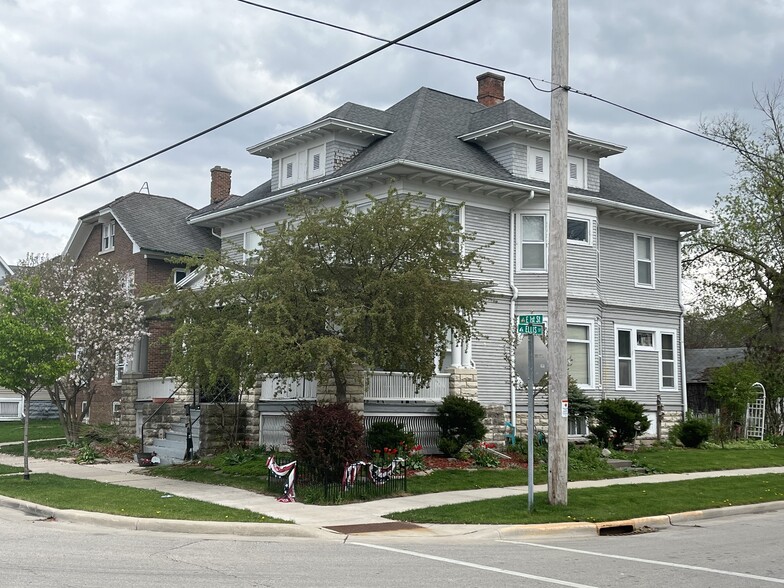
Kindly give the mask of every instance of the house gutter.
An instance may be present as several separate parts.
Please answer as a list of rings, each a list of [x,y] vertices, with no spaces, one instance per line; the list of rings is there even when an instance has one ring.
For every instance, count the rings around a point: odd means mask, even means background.
[[[515,213],[519,206],[530,201],[534,198],[534,191],[532,188],[527,198],[510,209],[509,238],[509,286],[512,294],[510,301],[510,323],[514,330],[516,304],[519,294],[519,290],[514,283],[515,271]],[[510,359],[510,418],[513,428],[513,433],[516,437],[517,425],[516,388],[516,377],[514,353],[512,353]],[[516,332],[515,334],[515,340],[517,340]]]

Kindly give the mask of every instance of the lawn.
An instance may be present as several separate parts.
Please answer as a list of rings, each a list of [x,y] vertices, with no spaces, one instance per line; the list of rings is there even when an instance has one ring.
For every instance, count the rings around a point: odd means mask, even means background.
[[[568,494],[568,506],[553,506],[548,503],[546,493],[537,493],[534,500],[535,506],[532,513],[528,514],[527,495],[420,509],[385,515],[389,518],[416,523],[487,524],[524,524],[566,522],[602,522],[745,504],[751,504],[784,500],[784,474],[767,474],[750,476],[715,478],[666,483],[625,485],[571,490]]]
[[[35,440],[57,438],[64,438],[64,431],[58,419],[47,419],[45,420],[31,420],[29,424],[29,440]],[[0,422],[0,443],[15,442],[23,442],[23,422],[18,419],[13,421]]]
[[[196,500],[173,496],[156,491],[132,488],[47,474],[34,474],[27,482],[19,476],[0,476],[0,495],[16,498],[59,509],[72,509],[133,517],[207,521],[280,523],[287,522],[247,510],[231,508]]]
[[[64,439],[45,439],[47,440],[31,441],[28,444],[29,456],[34,458],[51,459],[57,459],[71,456],[72,452],[72,448],[66,447]],[[17,456],[22,456],[24,447],[22,442],[16,444],[0,446],[0,452]]]
[[[11,466],[2,464],[0,464],[0,475],[15,473],[19,473],[23,471],[22,467]]]
[[[659,448],[642,450],[635,454],[632,458],[635,463],[651,471],[659,473],[679,473],[720,470],[784,466],[784,447],[768,448],[743,448],[745,444],[739,444],[723,449],[709,449]]]

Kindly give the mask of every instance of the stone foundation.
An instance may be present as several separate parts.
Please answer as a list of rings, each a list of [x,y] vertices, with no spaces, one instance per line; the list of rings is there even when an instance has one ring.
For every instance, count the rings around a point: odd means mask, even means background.
[[[358,369],[350,371],[346,376],[347,380],[346,387],[346,401],[349,409],[361,415],[364,415],[364,399],[366,382],[365,371]],[[337,402],[337,390],[333,378],[325,385],[319,384],[317,388],[316,400],[320,404],[327,404]]]
[[[200,423],[200,454],[205,455],[215,454],[228,448],[232,441],[236,419],[240,419],[240,425],[238,433],[238,442],[248,440],[255,443],[255,439],[246,436],[243,427],[247,424],[248,414],[247,407],[243,404],[232,404],[202,404]]]
[[[449,376],[449,395],[458,396],[469,399],[476,400],[478,393],[477,370],[472,368],[452,367],[448,369]]]

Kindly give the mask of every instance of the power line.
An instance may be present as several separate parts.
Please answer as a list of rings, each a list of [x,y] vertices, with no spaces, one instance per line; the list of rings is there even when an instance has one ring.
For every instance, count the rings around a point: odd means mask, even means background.
[[[469,0],[468,2],[430,21],[351,60],[254,107],[155,152],[79,185],[35,203],[1,216],[0,220],[6,219],[64,196],[115,175],[181,146],[231,123],[329,77],[394,45],[455,15],[480,2],[482,0]]]
[[[740,147],[720,140],[716,138],[675,124],[612,101],[566,85],[564,89],[577,95],[590,98],[657,123],[731,149],[740,153],[778,164],[777,160],[751,152]],[[548,93],[560,88],[551,81],[532,77],[521,73],[503,69],[447,54],[404,43],[395,43],[399,46],[438,57],[490,70],[527,80],[537,91]],[[258,8],[350,33],[375,40],[386,42],[391,42],[381,37],[361,31],[266,5],[250,0],[235,0],[238,2]],[[539,82],[553,86],[548,90],[538,87],[535,82]]]
[[[395,43],[396,45],[427,54],[462,63],[525,79],[539,92],[549,93],[556,89],[554,84],[550,81],[499,68],[451,55],[404,43]],[[387,39],[361,31],[325,21],[273,7],[249,0],[235,0],[239,2],[251,6],[331,28],[386,43],[392,42]],[[553,88],[546,90],[537,86],[535,82],[539,82],[553,86]]]

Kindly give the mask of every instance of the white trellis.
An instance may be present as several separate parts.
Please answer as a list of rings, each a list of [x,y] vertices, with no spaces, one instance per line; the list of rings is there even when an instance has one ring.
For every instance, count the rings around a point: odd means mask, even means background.
[[[766,394],[764,386],[761,383],[757,382],[751,386],[759,388],[761,392],[755,401],[747,405],[746,418],[746,438],[752,437],[762,439],[764,438],[765,426],[765,414]]]

